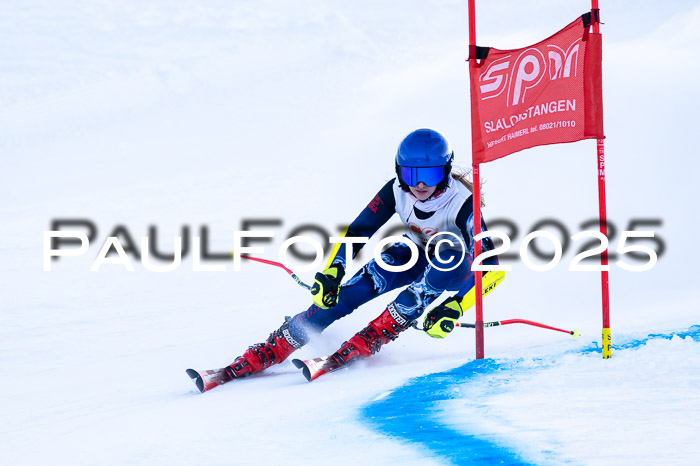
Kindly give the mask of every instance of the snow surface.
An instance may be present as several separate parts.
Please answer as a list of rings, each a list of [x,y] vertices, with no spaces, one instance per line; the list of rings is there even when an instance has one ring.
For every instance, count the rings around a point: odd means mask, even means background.
[[[91,1],[27,1],[0,4],[0,211],[3,237],[0,250],[0,447],[3,464],[252,464],[469,463],[465,439],[486,457],[509,463],[638,464],[696,464],[700,414],[699,345],[692,326],[698,324],[697,259],[697,128],[700,9],[694,2],[613,2],[602,2],[608,214],[621,231],[635,218],[662,219],[655,233],[666,242],[666,252],[652,271],[631,274],[614,266],[610,274],[614,358],[604,362],[593,348],[600,335],[600,276],[566,271],[574,248],[552,272],[536,273],[519,264],[485,301],[486,319],[525,318],[581,331],[581,338],[518,325],[486,329],[488,361],[473,361],[473,332],[460,329],[442,342],[409,331],[372,358],[308,384],[289,362],[274,368],[265,376],[223,386],[201,396],[183,370],[221,367],[309,304],[308,295],[276,269],[248,263],[238,272],[193,272],[190,255],[174,273],[152,273],[136,262],[135,273],[113,264],[88,272],[107,235],[122,224],[136,241],[157,225],[159,250],[169,251],[184,224],[194,233],[207,224],[213,252],[228,252],[244,218],[280,218],[282,223],[263,255],[270,259],[294,226],[318,222],[332,233],[352,219],[392,174],[392,156],[401,137],[419,126],[438,127],[452,139],[461,166],[469,166],[466,2],[449,0],[370,2]],[[514,251],[529,227],[547,216],[561,220],[573,234],[582,222],[598,215],[593,140],[573,144],[539,148],[485,165],[486,218],[512,218],[521,229]],[[590,7],[586,2],[523,1],[509,4],[478,2],[478,42],[502,48],[520,47],[546,37]],[[42,234],[56,218],[88,218],[98,226],[97,238],[84,256],[53,261],[51,273],[42,271]],[[296,354],[303,358],[327,354],[377,315],[393,297],[392,293],[362,307]]]

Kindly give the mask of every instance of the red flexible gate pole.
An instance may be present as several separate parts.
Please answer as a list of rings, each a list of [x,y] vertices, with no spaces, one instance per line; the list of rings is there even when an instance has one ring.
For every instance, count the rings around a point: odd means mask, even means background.
[[[484,359],[484,337],[483,314],[483,306],[482,295],[483,291],[482,278],[482,272],[477,270],[474,274],[475,278],[475,359]],[[480,211],[481,205],[480,180],[479,164],[472,164],[473,184],[473,202],[474,236],[478,235],[481,231],[481,215]],[[475,0],[469,0],[468,4],[469,26],[469,60],[476,60],[475,9]],[[474,257],[478,257],[481,253],[481,241],[475,241],[474,246]]]
[[[601,233],[607,237],[606,191],[605,190],[605,168],[604,139],[597,139],[597,162],[600,229]],[[601,272],[602,298],[602,355],[603,359],[607,359],[611,357],[611,337],[609,311],[609,274],[606,269]],[[593,33],[599,33],[599,14],[598,0],[592,0],[592,9]],[[601,253],[601,265],[608,266],[608,250],[607,249]]]
[[[475,345],[476,343],[475,355],[476,359],[484,359],[484,338],[483,309],[482,292],[483,294],[482,271],[474,271],[475,283]],[[473,202],[474,236],[476,237],[481,231],[481,217],[480,210],[481,204],[480,183],[479,164],[473,164]],[[481,253],[481,241],[474,241],[474,257],[478,257]]]

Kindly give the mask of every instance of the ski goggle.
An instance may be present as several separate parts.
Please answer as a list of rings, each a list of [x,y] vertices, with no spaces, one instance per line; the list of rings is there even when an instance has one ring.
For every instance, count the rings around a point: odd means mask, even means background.
[[[404,183],[411,187],[415,187],[421,182],[430,187],[438,185],[444,178],[444,166],[424,167],[413,167],[399,166],[401,177]]]

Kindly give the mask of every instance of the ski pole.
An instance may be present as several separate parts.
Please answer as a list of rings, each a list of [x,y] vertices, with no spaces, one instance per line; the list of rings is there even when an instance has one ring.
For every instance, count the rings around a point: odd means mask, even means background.
[[[516,323],[529,325],[570,334],[575,340],[580,334],[577,329],[572,330],[566,330],[527,320],[519,319],[509,319],[507,320],[498,321],[490,322],[484,322],[483,325],[485,327],[494,327],[502,325],[512,324],[516,324]],[[467,323],[463,323],[457,322],[456,326],[464,328],[475,328],[475,324]]]
[[[291,270],[286,267],[281,263],[269,260],[246,255],[242,255],[239,257],[254,261],[274,266],[281,268],[286,271],[295,282],[300,286],[310,291],[311,286],[305,283]],[[233,256],[233,251],[231,253]]]

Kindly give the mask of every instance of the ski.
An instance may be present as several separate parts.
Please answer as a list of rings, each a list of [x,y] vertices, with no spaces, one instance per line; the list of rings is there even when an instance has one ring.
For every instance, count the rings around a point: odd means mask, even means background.
[[[203,393],[218,386],[233,380],[224,369],[226,368],[220,368],[220,369],[197,371],[193,369],[187,369],[186,372],[188,376],[192,379],[201,393]]]
[[[192,379],[201,393],[208,391],[216,387],[235,380],[252,379],[271,377],[289,374],[290,372],[266,372],[251,374],[245,374],[240,377],[230,377],[223,367],[222,369],[205,370],[199,371],[192,369],[187,369],[186,372],[188,376]]]
[[[324,357],[316,358],[306,360],[293,359],[292,362],[297,368],[302,369],[303,374],[308,381],[310,382],[323,375],[329,372],[332,372],[343,367],[344,366],[331,356]]]

